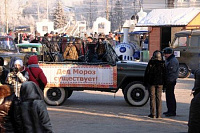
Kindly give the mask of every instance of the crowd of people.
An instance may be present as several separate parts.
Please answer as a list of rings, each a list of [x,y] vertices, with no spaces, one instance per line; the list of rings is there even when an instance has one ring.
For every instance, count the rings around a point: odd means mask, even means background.
[[[29,66],[25,67],[22,60],[17,58],[12,58],[13,66],[9,72],[5,69],[1,69],[1,76],[0,95],[0,132],[3,133],[11,132],[14,133],[31,133],[50,132],[48,133],[54,132],[52,127],[44,99],[43,92],[44,88],[47,83],[46,77],[41,69],[38,64],[38,59],[36,55],[31,55],[28,61],[28,65]],[[1,68],[3,68],[3,61],[1,58]],[[8,76],[2,74],[4,73]]]
[[[44,88],[47,83],[47,79],[38,64],[38,59],[36,55],[31,55],[27,63],[29,65],[25,67],[21,59],[13,58],[13,65],[9,73],[3,66],[3,60],[4,59],[0,58],[0,81],[2,85],[0,87],[0,109],[2,114],[0,114],[0,132],[15,132],[19,133],[24,132],[53,132],[52,126],[50,120],[44,101],[43,92]],[[147,65],[144,77],[144,85],[148,88],[150,96],[150,113],[147,117],[154,118],[162,118],[162,91],[166,93],[166,101],[167,111],[163,113],[166,117],[172,117],[176,116],[176,111],[177,105],[174,91],[176,83],[178,78],[179,68],[179,63],[173,52],[171,48],[167,47],[162,51],[158,50],[154,51],[152,56]],[[64,60],[78,60],[79,56],[83,54],[87,56],[86,61],[91,62],[96,62],[104,60],[105,48],[103,41],[109,41],[109,44],[113,44],[112,42],[113,38],[118,42],[120,42],[120,38],[116,33],[114,37],[110,31],[108,36],[101,34],[94,33],[94,35],[87,36],[87,34],[84,34],[83,41],[86,41],[84,46],[82,42],[76,43],[82,45],[77,45],[73,42],[77,42],[81,40],[74,40],[74,38],[70,38],[70,40],[65,40],[67,45],[58,46],[57,50],[61,52],[63,55]],[[192,93],[194,97],[191,102],[189,115],[188,128],[188,133],[195,133],[200,132],[200,113],[199,109],[200,105],[200,68],[194,74],[195,78],[195,82],[194,87]],[[48,34],[48,33],[44,36],[48,38],[55,36],[60,36],[52,33]],[[63,36],[67,37],[67,34],[63,34]],[[33,39],[32,41],[37,41]]]

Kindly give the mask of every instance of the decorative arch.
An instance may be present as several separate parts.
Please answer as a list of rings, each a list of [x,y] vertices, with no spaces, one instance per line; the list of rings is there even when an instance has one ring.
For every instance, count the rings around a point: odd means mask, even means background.
[[[109,34],[109,33],[111,29],[111,22],[107,20],[107,19],[102,17],[98,17],[94,23],[93,24],[93,29],[92,27],[94,33],[95,32],[99,33],[99,25],[104,25],[102,26],[103,28],[103,33],[105,34]]]

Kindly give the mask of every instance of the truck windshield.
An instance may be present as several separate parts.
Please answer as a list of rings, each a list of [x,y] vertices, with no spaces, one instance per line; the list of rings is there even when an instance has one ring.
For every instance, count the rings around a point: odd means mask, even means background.
[[[17,50],[16,49],[15,45],[12,39],[11,41],[9,38],[0,38],[0,50],[13,51]]]
[[[176,37],[173,42],[175,42],[171,45],[175,48],[178,47],[183,47],[187,46],[187,37]]]

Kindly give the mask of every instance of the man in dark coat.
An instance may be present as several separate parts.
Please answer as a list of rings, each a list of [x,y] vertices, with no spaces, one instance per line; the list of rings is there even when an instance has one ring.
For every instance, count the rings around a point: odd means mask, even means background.
[[[144,80],[145,86],[147,86],[149,90],[150,96],[150,115],[148,115],[148,117],[153,118],[158,117],[156,118],[161,118],[162,110],[162,100],[161,95],[162,97],[162,92],[163,86],[165,82],[165,63],[163,59],[161,51],[156,50],[153,54],[153,55],[147,66],[145,73]]]
[[[1,56],[0,59],[0,82],[1,84],[5,84],[7,82],[5,82],[8,74],[8,70],[4,67],[4,60]]]
[[[192,93],[194,96],[200,92],[200,69],[197,69],[194,73],[194,80],[195,78],[194,86],[192,90]]]
[[[44,90],[44,86],[45,87],[47,83],[47,79],[44,73],[40,67],[39,67],[38,63],[38,59],[36,55],[32,55],[31,57],[30,55],[28,62],[28,66],[26,70],[28,71],[29,75],[29,81],[33,81],[35,83],[39,86],[41,90]]]
[[[173,51],[170,47],[166,47],[163,51],[164,55],[166,60],[165,59],[166,71],[166,87],[165,85],[166,91],[166,97],[167,109],[168,109],[167,111],[162,114],[164,114],[168,117],[172,116],[176,116],[176,101],[174,91],[176,83],[177,77],[178,79],[179,67],[179,62],[173,53]]]
[[[198,93],[198,95],[197,93],[191,101],[190,108],[189,116],[188,127],[188,133],[200,133],[200,93]]]
[[[22,123],[23,133],[53,133],[52,125],[51,124],[47,109],[43,99],[43,95],[41,90],[39,88],[35,83],[31,81],[28,81],[23,83],[20,89],[20,96],[21,104],[20,104]]]

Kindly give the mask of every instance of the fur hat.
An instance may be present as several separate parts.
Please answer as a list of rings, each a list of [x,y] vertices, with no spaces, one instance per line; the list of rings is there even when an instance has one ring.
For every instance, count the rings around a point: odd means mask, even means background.
[[[168,47],[167,47],[163,49],[163,53],[166,54],[172,54],[173,52],[172,48]]]
[[[1,85],[0,88],[0,98],[4,98],[10,95],[11,95],[11,88],[7,85]]]
[[[14,62],[14,66],[16,64],[20,64],[20,66],[23,66],[23,61],[21,60],[17,60]]]

